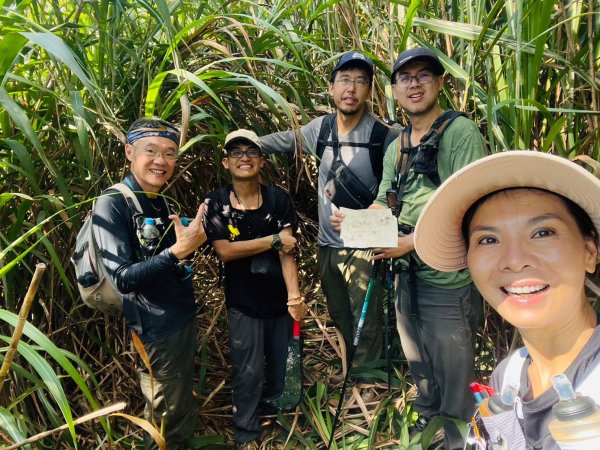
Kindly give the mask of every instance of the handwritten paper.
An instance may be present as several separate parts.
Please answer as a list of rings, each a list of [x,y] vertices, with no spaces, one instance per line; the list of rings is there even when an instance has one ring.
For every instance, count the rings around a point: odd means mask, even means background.
[[[341,237],[345,247],[358,248],[396,247],[398,234],[397,219],[392,213],[390,209],[371,209],[355,210],[341,207],[341,211],[345,216],[341,224]]]

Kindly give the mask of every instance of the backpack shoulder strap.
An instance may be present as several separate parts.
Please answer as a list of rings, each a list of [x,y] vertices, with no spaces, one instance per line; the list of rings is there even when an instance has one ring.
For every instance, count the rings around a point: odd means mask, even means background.
[[[379,183],[382,179],[383,167],[384,145],[389,130],[389,127],[381,122],[376,118],[369,139],[369,154],[372,170]]]
[[[329,114],[325,116],[322,122],[317,142],[316,151],[316,155],[320,163],[326,145],[329,137],[334,127],[335,122],[336,118],[336,113],[332,114]]]
[[[142,213],[142,208],[137,197],[131,188],[125,183],[121,182],[122,183],[116,183],[108,189],[113,189],[120,192],[125,198],[129,206],[134,212],[138,213]]]
[[[109,188],[120,192],[125,198],[129,208],[135,213],[142,213],[142,208],[135,194],[127,184],[121,182],[113,185]],[[96,261],[98,258],[97,251],[98,253],[98,246],[94,235],[93,228],[91,225],[92,216],[90,213],[89,217],[90,223],[88,243],[88,252],[90,261]]]
[[[453,120],[460,116],[469,117],[463,112],[452,110],[445,111],[435,120],[427,134],[421,138],[421,144],[437,145],[447,127],[451,124]]]
[[[503,376],[501,390],[505,390],[503,389],[510,384],[514,385],[518,388],[520,388],[521,381],[521,377],[523,366],[528,355],[527,347],[521,347],[509,356],[509,360],[507,364],[506,369]]]

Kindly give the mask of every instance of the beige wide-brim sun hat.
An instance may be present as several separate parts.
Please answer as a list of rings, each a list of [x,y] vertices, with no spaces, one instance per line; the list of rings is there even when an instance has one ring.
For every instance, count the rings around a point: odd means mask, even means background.
[[[471,205],[487,194],[510,187],[531,187],[544,189],[561,195],[575,202],[590,216],[597,230],[600,230],[600,180],[584,168],[564,158],[549,154],[533,151],[514,150],[494,154],[476,161],[464,167],[452,175],[437,189],[424,208],[416,225],[414,238],[416,251],[421,259],[432,268],[445,272],[455,271],[466,267],[466,248],[461,229],[463,217]]]

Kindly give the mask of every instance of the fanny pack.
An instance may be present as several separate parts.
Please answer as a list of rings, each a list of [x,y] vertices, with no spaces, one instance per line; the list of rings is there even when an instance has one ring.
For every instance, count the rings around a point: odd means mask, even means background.
[[[364,185],[360,179],[348,168],[340,158],[335,160],[330,169],[330,177],[327,182],[324,189],[325,195],[331,202],[339,208],[343,207],[355,209],[364,209],[371,205],[376,197],[376,195]]]

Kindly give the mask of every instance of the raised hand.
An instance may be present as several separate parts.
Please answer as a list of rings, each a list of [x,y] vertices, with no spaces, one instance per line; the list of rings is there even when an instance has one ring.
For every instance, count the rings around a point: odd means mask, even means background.
[[[169,217],[173,222],[177,240],[176,242],[171,248],[172,253],[179,259],[184,259],[204,243],[207,239],[203,224],[203,221],[206,210],[206,204],[202,203],[199,208],[195,218],[191,221],[187,227],[183,225],[180,219],[177,215],[170,215]]]

